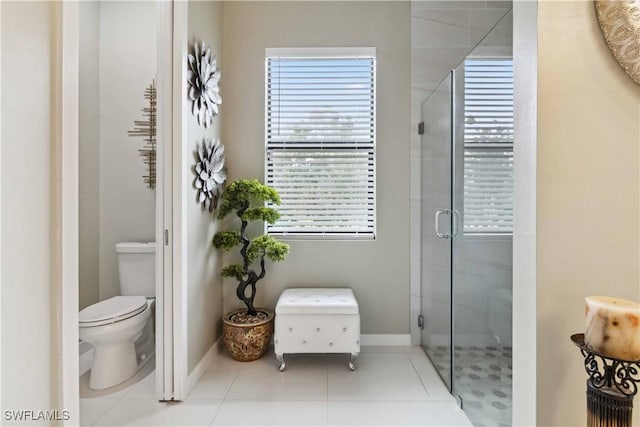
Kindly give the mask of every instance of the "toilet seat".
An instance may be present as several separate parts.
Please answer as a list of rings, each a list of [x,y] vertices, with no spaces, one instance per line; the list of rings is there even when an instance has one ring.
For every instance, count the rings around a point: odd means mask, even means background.
[[[148,307],[147,300],[144,296],[116,296],[94,304],[80,311],[79,318],[80,327],[91,327],[105,325],[113,323],[133,317],[144,311]]]

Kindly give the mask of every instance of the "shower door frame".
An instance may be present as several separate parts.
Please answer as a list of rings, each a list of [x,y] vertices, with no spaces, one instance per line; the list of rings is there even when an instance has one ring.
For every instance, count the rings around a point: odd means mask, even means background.
[[[421,132],[425,132],[425,118],[423,109],[428,100],[437,93],[439,89],[448,79],[449,83],[448,93],[449,101],[448,110],[449,126],[446,144],[449,148],[448,187],[448,206],[439,206],[435,213],[435,234],[437,238],[447,240],[449,244],[447,252],[449,273],[447,282],[448,286],[449,308],[447,317],[449,327],[448,334],[449,358],[450,368],[448,374],[448,380],[443,376],[443,372],[437,368],[435,362],[423,344],[425,315],[426,310],[423,306],[424,290],[422,272],[420,279],[420,317],[419,344],[427,356],[450,393],[453,394],[455,365],[454,350],[454,318],[453,265],[453,238],[456,231],[454,222],[458,216],[453,212],[454,200],[454,177],[455,124],[454,120],[456,103],[454,95],[456,74],[452,69],[448,74],[438,85],[434,92],[429,95],[422,101],[420,109],[421,115]],[[422,151],[425,143],[423,133],[420,134],[421,154],[420,166],[421,170],[421,190],[424,186],[424,163]],[[439,227],[439,219],[440,215],[447,219],[448,230],[441,235]],[[435,212],[422,212],[420,221],[423,222],[425,214],[430,220]],[[424,240],[425,231],[421,225],[421,245]],[[420,260],[421,270],[423,267],[423,259]],[[421,247],[421,254],[425,251]]]

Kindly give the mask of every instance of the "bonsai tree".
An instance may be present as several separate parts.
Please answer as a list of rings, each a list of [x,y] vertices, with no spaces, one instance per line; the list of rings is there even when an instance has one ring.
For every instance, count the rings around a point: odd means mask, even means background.
[[[280,205],[280,198],[276,190],[255,180],[240,179],[233,182],[228,186],[222,196],[222,203],[218,212],[217,219],[223,219],[233,211],[241,221],[240,230],[220,231],[213,237],[213,246],[228,251],[240,245],[240,253],[244,262],[240,264],[232,264],[223,268],[221,272],[222,277],[234,278],[239,281],[236,291],[237,296],[246,306],[248,316],[257,316],[257,312],[254,306],[257,282],[266,276],[265,258],[275,262],[284,260],[289,251],[289,246],[266,234],[250,239],[247,235],[247,228],[250,221],[260,221],[272,224],[278,220],[280,215],[275,209],[264,206],[264,202],[271,202],[276,205]],[[252,266],[257,262],[259,266],[259,271]]]

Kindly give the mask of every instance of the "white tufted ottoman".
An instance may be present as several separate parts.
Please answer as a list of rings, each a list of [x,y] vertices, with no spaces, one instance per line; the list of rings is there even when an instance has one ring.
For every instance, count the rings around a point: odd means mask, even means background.
[[[276,313],[274,339],[276,357],[280,363],[280,372],[285,369],[284,353],[350,353],[349,366],[351,370],[355,369],[354,360],[360,352],[360,325],[359,308],[352,290],[348,288],[291,288],[283,291],[279,298],[275,309]]]

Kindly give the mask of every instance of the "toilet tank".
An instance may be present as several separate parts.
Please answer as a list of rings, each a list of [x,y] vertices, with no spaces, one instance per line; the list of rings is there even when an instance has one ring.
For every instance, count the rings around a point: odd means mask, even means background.
[[[136,296],[155,297],[155,242],[121,242],[116,245],[118,264],[120,287],[120,293],[124,296]]]

